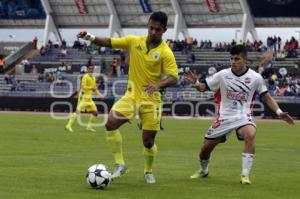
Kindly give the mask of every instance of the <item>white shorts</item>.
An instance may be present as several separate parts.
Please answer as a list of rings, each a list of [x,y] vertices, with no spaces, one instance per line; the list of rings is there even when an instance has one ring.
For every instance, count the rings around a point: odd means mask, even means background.
[[[229,136],[233,129],[234,131],[235,129],[236,133],[238,140],[243,140],[243,139],[238,132],[238,130],[242,127],[247,125],[251,125],[255,127],[256,129],[256,125],[251,117],[252,116],[248,117],[235,119],[219,119],[215,120],[208,130],[205,136],[205,139],[214,139],[222,137],[223,138],[221,142],[225,142],[229,137]]]

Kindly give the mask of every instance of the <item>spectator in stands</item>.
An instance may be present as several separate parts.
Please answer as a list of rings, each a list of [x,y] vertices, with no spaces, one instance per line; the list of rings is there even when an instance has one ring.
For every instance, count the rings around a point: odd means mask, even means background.
[[[39,82],[43,82],[44,81],[44,77],[43,73],[39,73],[38,80]]]
[[[114,57],[112,61],[111,66],[113,71],[112,75],[115,76],[117,76],[117,66],[118,62],[117,64],[117,58]]]
[[[63,78],[62,71],[58,68],[60,67],[58,67],[55,74],[56,78],[56,80],[59,80],[57,81],[62,80],[63,80]]]
[[[277,39],[278,50],[280,53],[281,49],[282,40],[280,36],[278,36]]]
[[[51,83],[51,82],[55,81],[55,74],[54,76],[53,72],[49,72],[45,74],[45,77],[46,81]]]
[[[10,77],[12,85],[11,90],[11,91],[15,91],[17,89],[18,83],[16,80],[15,76],[13,75],[10,76]]]
[[[4,64],[5,66],[4,56],[2,55],[0,55],[0,74],[4,74]]]
[[[236,46],[236,42],[233,38],[231,44],[232,48],[234,46]]]
[[[190,52],[187,52],[189,53],[185,56],[187,57],[186,60],[187,63],[195,63],[196,59],[194,53]]]
[[[80,43],[79,39],[78,39],[74,41],[73,46],[72,48],[79,49],[81,48],[81,41]]]
[[[6,75],[5,74],[4,80],[6,84],[12,84],[12,82],[10,76]]]
[[[28,59],[23,59],[21,62],[22,66],[23,64],[25,68],[29,66],[30,66],[31,63],[30,62]]]
[[[129,52],[123,49],[121,49],[120,57],[119,62],[120,60],[120,76],[125,74],[126,69],[128,69],[129,59],[128,61],[129,57]]]
[[[274,36],[272,40],[273,47],[275,52],[277,52],[277,43],[278,45],[277,41],[278,43],[277,38],[274,34]]]
[[[38,71],[35,64],[33,64],[30,72],[31,74],[35,75],[39,72]]]
[[[61,48],[60,53],[60,57],[63,57],[61,58],[66,57],[67,53],[67,49],[65,48]]]
[[[102,73],[105,73],[107,67],[106,66],[106,62],[104,56],[101,56],[100,65]]]
[[[98,89],[101,91],[104,91],[105,87],[105,81],[103,77],[104,76],[99,76],[99,78],[97,80],[98,85]]]
[[[67,44],[65,40],[63,38],[61,48],[64,49],[66,49],[67,48]]]
[[[279,89],[277,91],[276,95],[280,96],[284,96],[285,92],[287,88],[287,84],[285,83],[283,83],[279,85]]]
[[[119,77],[121,76],[121,65],[120,58],[117,58],[116,61],[116,76]]]
[[[38,39],[36,35],[33,40],[34,48],[34,49],[38,49],[37,48]]]

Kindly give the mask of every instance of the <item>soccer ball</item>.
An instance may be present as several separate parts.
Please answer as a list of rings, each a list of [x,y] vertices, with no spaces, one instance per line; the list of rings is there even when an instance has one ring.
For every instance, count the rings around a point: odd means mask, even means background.
[[[102,189],[107,188],[110,184],[112,180],[110,171],[109,171],[105,165],[101,164],[94,164],[96,165],[92,165],[88,170],[86,174],[86,180],[88,185],[93,188],[98,189]]]

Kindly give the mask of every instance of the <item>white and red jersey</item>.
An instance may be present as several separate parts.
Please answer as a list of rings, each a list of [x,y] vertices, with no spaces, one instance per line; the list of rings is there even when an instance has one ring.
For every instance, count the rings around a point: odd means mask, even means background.
[[[257,93],[261,95],[267,92],[267,88],[263,79],[261,75],[249,68],[242,74],[238,75],[233,72],[230,68],[220,71],[212,76],[208,77],[205,81],[207,89],[216,92],[216,98],[218,106],[218,119],[231,119],[245,117],[251,117],[251,111],[252,103]]]

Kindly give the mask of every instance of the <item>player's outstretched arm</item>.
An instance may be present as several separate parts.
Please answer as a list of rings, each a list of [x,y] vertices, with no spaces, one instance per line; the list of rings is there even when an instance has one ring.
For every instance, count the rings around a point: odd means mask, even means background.
[[[285,121],[289,124],[294,124],[294,120],[293,119],[288,113],[289,112],[284,112],[280,109],[278,104],[272,97],[269,93],[267,93],[263,95],[263,100],[271,110],[275,112],[281,119]]]
[[[82,31],[77,34],[77,38],[80,38],[94,43],[99,46],[110,47],[111,47],[111,43],[110,38],[98,37],[97,38],[94,34],[93,36],[92,34],[85,31]]]
[[[207,90],[206,85],[204,83],[200,83],[198,79],[196,73],[195,75],[192,71],[188,71],[185,75],[185,79],[191,82],[198,91],[203,92]]]
[[[97,97],[103,98],[103,96],[98,89],[95,89],[94,91]]]

